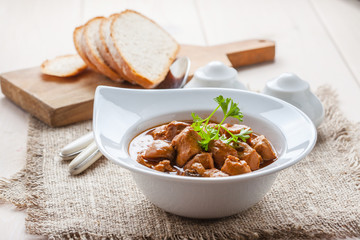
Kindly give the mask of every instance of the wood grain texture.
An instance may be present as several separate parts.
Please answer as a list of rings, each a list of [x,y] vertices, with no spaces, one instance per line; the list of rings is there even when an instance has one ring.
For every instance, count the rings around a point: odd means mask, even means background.
[[[184,45],[183,44],[178,56],[187,56],[190,58],[191,62],[190,76],[192,76],[197,69],[207,64],[211,61],[220,61],[224,63],[229,66],[236,68],[243,66],[251,65],[266,62],[273,61],[275,57],[275,42],[268,40],[261,40],[253,39],[249,40],[239,41],[231,43],[221,44],[210,46],[196,46],[196,48],[191,45]]]
[[[6,96],[19,106],[50,126],[57,127],[62,126],[81,121],[91,119],[92,115],[94,95],[97,86],[102,85],[127,88],[142,88],[125,82],[121,83],[112,81],[102,75],[89,70],[77,76],[65,78],[50,76],[41,74],[40,67],[32,68],[6,73],[1,76],[1,87],[4,94]],[[191,61],[193,66],[192,71],[204,65],[213,60],[222,60],[230,66],[233,62],[235,67],[271,60],[273,60],[275,47],[273,42],[260,40],[249,40],[234,43],[209,47],[201,47],[189,45],[182,47],[181,55],[188,56]],[[226,55],[231,55],[234,62],[228,60]],[[269,58],[268,51],[273,58]],[[190,71],[190,76],[194,73]]]
[[[77,76],[68,78],[62,78],[44,75],[40,71],[40,67],[36,67],[23,70],[6,73],[1,76],[1,87],[4,94],[6,96],[19,106],[50,126],[61,126],[80,121],[91,119],[92,115],[93,99],[96,87],[99,85],[136,88],[137,87],[130,84],[113,82],[102,75],[89,70]]]

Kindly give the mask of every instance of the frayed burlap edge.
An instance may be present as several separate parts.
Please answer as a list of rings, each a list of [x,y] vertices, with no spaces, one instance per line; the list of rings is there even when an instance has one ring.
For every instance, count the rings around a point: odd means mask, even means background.
[[[44,207],[46,203],[46,199],[43,198],[44,194],[43,183],[43,155],[44,147],[40,141],[39,143],[40,136],[42,123],[37,120],[35,121],[30,121],[28,135],[28,142],[32,142],[32,146],[28,146],[27,154],[26,173],[26,178],[25,183],[27,191],[27,199],[28,205],[26,222],[25,223],[27,232],[31,234],[36,234],[36,228],[42,223],[46,220],[47,215],[44,211]],[[28,190],[31,189],[31,192]]]
[[[34,129],[39,129],[34,125],[41,123],[36,120],[29,122],[28,139],[28,143],[32,142],[32,146],[27,146],[27,156],[25,168],[17,173],[9,179],[4,178],[0,179],[0,200],[11,203],[19,209],[27,209],[27,215],[26,223],[30,221],[35,224],[40,220],[46,218],[46,215],[42,211],[42,207],[44,203],[43,195],[43,168],[42,170],[43,162],[42,158],[44,146],[37,140],[40,139],[40,132]],[[33,232],[27,226],[27,229],[30,233]]]
[[[1,200],[12,203],[14,205],[20,210],[27,208],[26,192],[25,184],[26,172],[24,169],[18,172],[9,179],[4,178],[0,178],[0,200]]]
[[[359,231],[359,227],[355,221],[352,225],[345,227],[347,229],[341,228],[341,233],[335,236],[320,232],[314,228],[314,231],[305,230],[299,226],[291,225],[282,225],[277,228],[267,229],[255,229],[252,231],[245,231],[236,233],[232,232],[231,233],[219,230],[215,232],[211,231],[206,232],[188,233],[171,235],[160,237],[151,235],[143,236],[119,236],[110,234],[108,235],[100,235],[95,233],[74,231],[68,232],[62,234],[50,235],[47,237],[51,240],[59,240],[63,239],[74,240],[92,239],[90,240],[101,239],[117,240],[124,239],[129,239],[150,240],[155,239],[178,240],[210,240],[227,239],[229,240],[262,239],[274,240],[289,239],[346,239],[360,237],[355,233]],[[328,226],[335,229],[335,231],[339,232],[338,226]]]
[[[43,185],[43,170],[42,165],[43,147],[39,143],[31,145],[31,149],[28,145],[26,171],[19,172],[13,178],[0,180],[0,199],[6,200],[20,207],[28,207],[28,213],[27,221],[32,223],[27,225],[27,230],[31,235],[39,232],[35,230],[46,218],[46,214],[43,207],[46,202],[42,197],[44,192]],[[343,177],[347,181],[355,185],[358,190],[360,190],[360,155],[358,151],[360,136],[356,134],[360,129],[360,125],[352,123],[346,119],[338,109],[338,102],[335,91],[330,86],[323,86],[318,89],[317,94],[326,107],[325,118],[333,122],[337,128],[331,129],[331,133],[335,142],[335,146],[339,152],[346,152],[351,156],[348,160],[348,164],[344,166],[344,173]],[[226,231],[208,232],[200,233],[190,235],[186,233],[179,235],[165,236],[165,239],[257,239],[261,238],[272,239],[306,239],[335,238],[334,236],[325,235],[315,229],[312,231],[302,229],[300,226],[290,225],[272,229],[254,229],[254,231],[239,232],[236,236],[232,232],[230,236]],[[87,232],[78,232],[74,229],[73,231],[48,235],[49,239],[150,239],[156,239],[156,236],[135,236],[99,235],[95,233]],[[31,194],[26,194],[26,199],[11,198],[13,189],[9,189],[17,182],[21,182],[26,185],[26,189],[31,189]],[[355,222],[342,229],[335,239],[350,237],[355,237],[359,230],[359,225]],[[35,121],[30,121],[29,134],[28,142],[36,143],[39,138],[39,131],[33,131],[39,128],[35,125],[42,123]],[[337,230],[338,226],[328,226]]]

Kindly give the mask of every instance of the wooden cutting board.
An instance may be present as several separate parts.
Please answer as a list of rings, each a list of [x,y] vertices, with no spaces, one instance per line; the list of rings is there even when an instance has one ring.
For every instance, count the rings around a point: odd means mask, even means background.
[[[95,90],[98,85],[103,85],[128,88],[140,88],[140,87],[124,83],[116,83],[101,75],[90,70],[87,70],[83,73],[75,77],[65,78],[54,77],[41,74],[40,67],[31,68],[5,73],[0,76],[1,83],[1,87],[3,94],[16,104],[50,126],[55,127],[62,126],[92,118],[93,103]],[[182,45],[179,56],[188,56],[191,61],[190,77],[195,70],[211,61],[217,60],[221,61],[230,66],[236,67],[274,60],[275,54],[275,42],[267,40],[247,40],[226,44],[206,47],[189,45]]]

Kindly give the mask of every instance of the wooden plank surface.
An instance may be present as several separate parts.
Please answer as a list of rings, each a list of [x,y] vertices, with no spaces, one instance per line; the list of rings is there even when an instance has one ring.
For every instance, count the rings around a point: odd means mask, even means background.
[[[341,108],[346,116],[353,120],[360,120],[360,111],[354,111],[353,107],[354,99],[359,99],[360,89],[356,80],[344,61],[340,53],[329,36],[312,5],[306,1],[255,1],[252,5],[245,0],[225,0],[220,2],[215,0],[199,0],[198,6],[201,11],[201,17],[209,44],[216,44],[226,41],[232,41],[246,37],[259,38],[259,34],[264,38],[271,38],[277,43],[276,61],[272,64],[263,64],[259,66],[252,66],[239,69],[239,79],[243,81],[253,90],[262,90],[266,81],[279,75],[284,72],[294,72],[301,78],[309,82],[314,91],[319,85],[329,84],[338,91]],[[221,18],[216,15],[226,12]],[[352,30],[359,33],[360,28]]]
[[[40,65],[45,59],[50,58],[67,53],[76,53],[72,40],[72,33],[75,26],[79,25],[81,21],[81,14],[82,8],[81,1],[64,0],[60,2],[56,0],[47,0],[49,1],[37,0],[26,1],[0,0],[0,29],[2,30],[0,43],[0,51],[1,55],[0,62],[0,73]]]
[[[311,2],[321,21],[330,38],[333,42],[344,62],[357,81],[360,87],[360,10],[360,1],[356,0],[349,0],[345,1],[341,0],[312,0]]]
[[[360,121],[359,111],[354,111],[352,103],[360,101],[359,89],[354,76],[358,79],[356,68],[359,62],[358,43],[360,31],[358,18],[359,4],[358,0],[325,0],[307,1],[297,0],[293,1],[277,0],[271,1],[261,0],[249,1],[225,0],[221,1],[211,0],[194,0],[178,1],[174,0],[150,1],[145,0],[127,1],[108,0],[52,1],[1,0],[0,5],[0,27],[2,34],[0,49],[0,73],[38,65],[44,60],[61,54],[74,52],[72,44],[68,40],[74,26],[82,24],[90,17],[109,14],[127,8],[133,8],[156,20],[180,42],[184,44],[207,45],[221,44],[250,38],[273,39],[277,44],[276,62],[250,67],[239,68],[239,78],[255,90],[261,90],[266,80],[285,72],[293,72],[309,82],[312,89],[327,82],[336,88],[341,100],[341,108],[350,119]],[[28,115],[0,94],[0,150],[2,154],[0,161],[0,176],[9,177],[21,168],[25,162],[25,156]],[[0,230],[2,239],[36,239],[36,237],[25,234],[24,221],[26,214],[9,205],[0,205]]]
[[[115,12],[119,12],[126,9],[133,9],[140,12],[156,22],[172,35],[180,44],[201,45],[206,45],[206,44],[202,30],[201,22],[199,20],[198,11],[195,7],[195,4],[193,0],[184,0],[180,1],[168,0],[134,0],[106,0],[106,5],[103,0],[84,0],[84,21],[96,16],[108,16]]]

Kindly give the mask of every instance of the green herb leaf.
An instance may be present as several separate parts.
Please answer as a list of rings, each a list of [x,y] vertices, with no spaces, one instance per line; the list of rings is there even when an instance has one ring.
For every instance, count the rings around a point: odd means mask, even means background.
[[[233,135],[239,138],[244,142],[246,142],[246,140],[250,138],[250,134],[254,132],[248,128],[245,129],[244,127],[243,130],[242,128],[239,134],[235,134]]]
[[[228,107],[229,103],[231,99],[229,98],[223,99],[225,98],[221,95],[213,99],[219,104],[219,105],[222,109],[225,117],[226,113],[227,115]]]
[[[250,128],[246,129],[242,129],[239,134],[235,135],[233,134],[221,124],[229,117],[235,118],[242,122],[243,115],[240,110],[237,103],[234,103],[231,98],[225,98],[221,95],[213,99],[218,103],[217,107],[207,118],[203,119],[194,113],[191,114],[193,121],[192,127],[201,137],[199,143],[204,150],[208,152],[208,146],[211,141],[220,139],[222,141],[227,144],[229,144],[232,142],[237,142],[239,138],[245,142],[250,136],[251,132]],[[208,124],[211,118],[220,107],[224,114],[222,121],[214,127],[209,126]],[[224,129],[230,134],[231,138],[227,138],[224,136],[220,136],[220,128]]]
[[[195,113],[191,113],[193,120],[194,123],[201,122],[204,120],[196,114]]]
[[[237,103],[236,102],[235,104],[231,98],[231,104],[230,109],[227,114],[227,117],[233,117],[237,119],[241,122],[242,122],[243,115],[240,110]]]
[[[202,124],[205,120],[200,117],[194,113],[192,113],[193,123],[191,126],[195,131],[199,132],[201,130],[202,126]]]

